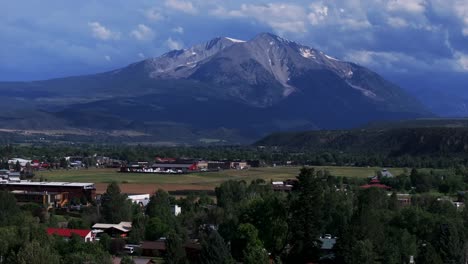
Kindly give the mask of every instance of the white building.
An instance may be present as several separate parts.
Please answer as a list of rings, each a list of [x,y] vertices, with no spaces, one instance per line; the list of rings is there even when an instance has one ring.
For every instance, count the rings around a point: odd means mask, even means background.
[[[31,164],[32,162],[32,160],[30,160],[19,158],[15,158],[8,160],[8,163],[11,164],[16,164],[18,161],[19,163],[22,167],[25,167],[27,163]]]
[[[128,195],[128,199],[132,201],[132,203],[141,205],[142,206],[146,206],[149,202],[150,198],[150,194],[141,194],[139,195]]]

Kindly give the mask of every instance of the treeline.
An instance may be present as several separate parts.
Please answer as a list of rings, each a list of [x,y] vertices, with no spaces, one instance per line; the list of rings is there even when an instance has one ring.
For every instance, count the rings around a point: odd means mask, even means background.
[[[464,263],[468,256],[468,210],[458,210],[450,201],[441,199],[427,192],[412,196],[411,205],[401,206],[396,195],[377,188],[360,189],[357,183],[333,176],[325,171],[317,171],[312,168],[303,168],[297,178],[297,183],[291,193],[274,192],[269,184],[261,180],[254,181],[249,184],[243,181],[227,181],[215,189],[216,201],[205,195],[191,195],[177,200],[161,190],[152,195],[146,208],[131,204],[115,183],[110,184],[102,197],[99,211],[96,204],[85,209],[78,218],[68,220],[68,228],[88,228],[97,221],[116,223],[123,221],[132,221],[133,228],[126,240],[102,236],[98,243],[91,244],[82,242],[76,237],[67,242],[60,238],[47,236],[44,231],[45,226],[57,226],[57,216],[30,205],[19,207],[11,194],[0,192],[0,260],[7,263],[109,263],[111,255],[121,254],[122,247],[127,243],[137,244],[144,240],[153,241],[165,236],[166,252],[165,263],[239,263],[252,264],[281,263],[321,263],[378,264],[408,263],[412,257],[417,263]],[[184,246],[191,241],[199,241],[200,251],[197,257],[187,255]],[[409,186],[417,188],[424,175],[414,170],[409,177]],[[327,239],[337,239],[334,247],[325,250],[322,246]],[[182,213],[175,217],[170,208],[176,204],[182,207]],[[331,234],[326,239],[323,234]]]
[[[237,146],[189,147],[168,147],[117,145],[58,145],[50,146],[34,145],[30,146],[10,145],[0,147],[0,166],[8,167],[8,159],[15,157],[34,159],[50,163],[56,167],[66,167],[65,156],[75,156],[82,157],[83,164],[90,166],[96,163],[96,156],[104,156],[125,162],[140,161],[154,161],[154,157],[192,158],[210,160],[258,160],[260,165],[270,166],[274,164],[279,165],[293,165],[300,166],[304,165],[317,166],[329,165],[336,166],[359,166],[425,168],[449,168],[461,165],[468,166],[468,155],[461,152],[448,154],[445,152],[429,154],[415,154],[403,153],[397,154],[380,150],[378,144],[370,150],[357,148],[349,151],[336,148],[327,149],[319,148],[312,148],[294,149],[286,147],[276,146],[271,147]]]
[[[303,163],[307,162],[313,165],[332,164],[343,165],[355,165],[413,167],[421,167],[444,168],[462,164],[468,166],[468,127],[420,127],[416,128],[375,129],[336,131],[316,131],[281,133],[274,133],[255,143],[255,145],[287,153],[297,153],[297,160]]]
[[[333,131],[315,131],[276,133],[267,136],[254,144],[258,146],[276,146],[286,149],[296,150],[321,149],[339,150],[349,152],[370,152],[387,154],[391,156],[412,155],[430,155],[434,154],[443,155],[464,154],[468,152],[468,127],[419,127],[415,128],[373,129],[337,130]]]

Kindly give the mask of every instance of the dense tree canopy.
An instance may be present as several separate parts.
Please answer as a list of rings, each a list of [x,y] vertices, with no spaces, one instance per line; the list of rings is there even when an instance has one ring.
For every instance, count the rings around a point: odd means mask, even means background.
[[[122,221],[132,221],[132,206],[131,201],[128,200],[126,195],[121,193],[120,188],[116,182],[112,182],[114,183],[109,184],[106,191],[102,196],[101,200],[102,210],[102,215],[104,220],[108,223],[119,223]]]

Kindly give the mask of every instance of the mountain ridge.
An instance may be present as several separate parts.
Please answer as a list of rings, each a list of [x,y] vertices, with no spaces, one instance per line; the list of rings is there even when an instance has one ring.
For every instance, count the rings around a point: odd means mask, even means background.
[[[235,139],[245,142],[277,130],[344,128],[355,127],[372,121],[417,118],[432,115],[418,101],[393,84],[374,72],[356,64],[339,60],[307,46],[267,33],[261,33],[250,40],[244,41],[226,37],[218,37],[204,43],[181,50],[174,50],[155,58],[146,59],[115,70],[102,73],[41,81],[0,83],[0,92],[5,92],[3,98],[12,103],[7,109],[15,116],[15,108],[32,112],[40,110],[44,119],[57,120],[54,122],[43,122],[50,128],[122,129],[138,131],[173,140],[196,141],[208,134],[215,134],[225,141],[235,133]],[[178,127],[188,135],[173,139],[173,132],[165,133],[163,128],[170,123],[169,132]],[[15,128],[8,120],[0,116],[0,126]],[[224,138],[218,131],[229,131]],[[27,117],[22,124],[27,126]],[[35,123],[40,129],[40,122]]]

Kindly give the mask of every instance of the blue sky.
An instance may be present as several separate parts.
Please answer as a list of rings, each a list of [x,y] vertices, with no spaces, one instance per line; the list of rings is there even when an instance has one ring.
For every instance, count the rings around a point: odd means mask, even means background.
[[[466,74],[468,70],[468,0],[330,0],[317,1],[205,0],[93,0],[75,1],[53,0],[3,0],[0,4],[0,80],[32,80],[100,72],[120,67],[145,58],[158,56],[172,49],[179,49],[220,36],[249,39],[261,32],[271,32],[321,50],[335,57],[355,62],[382,73],[418,73],[445,72]]]

